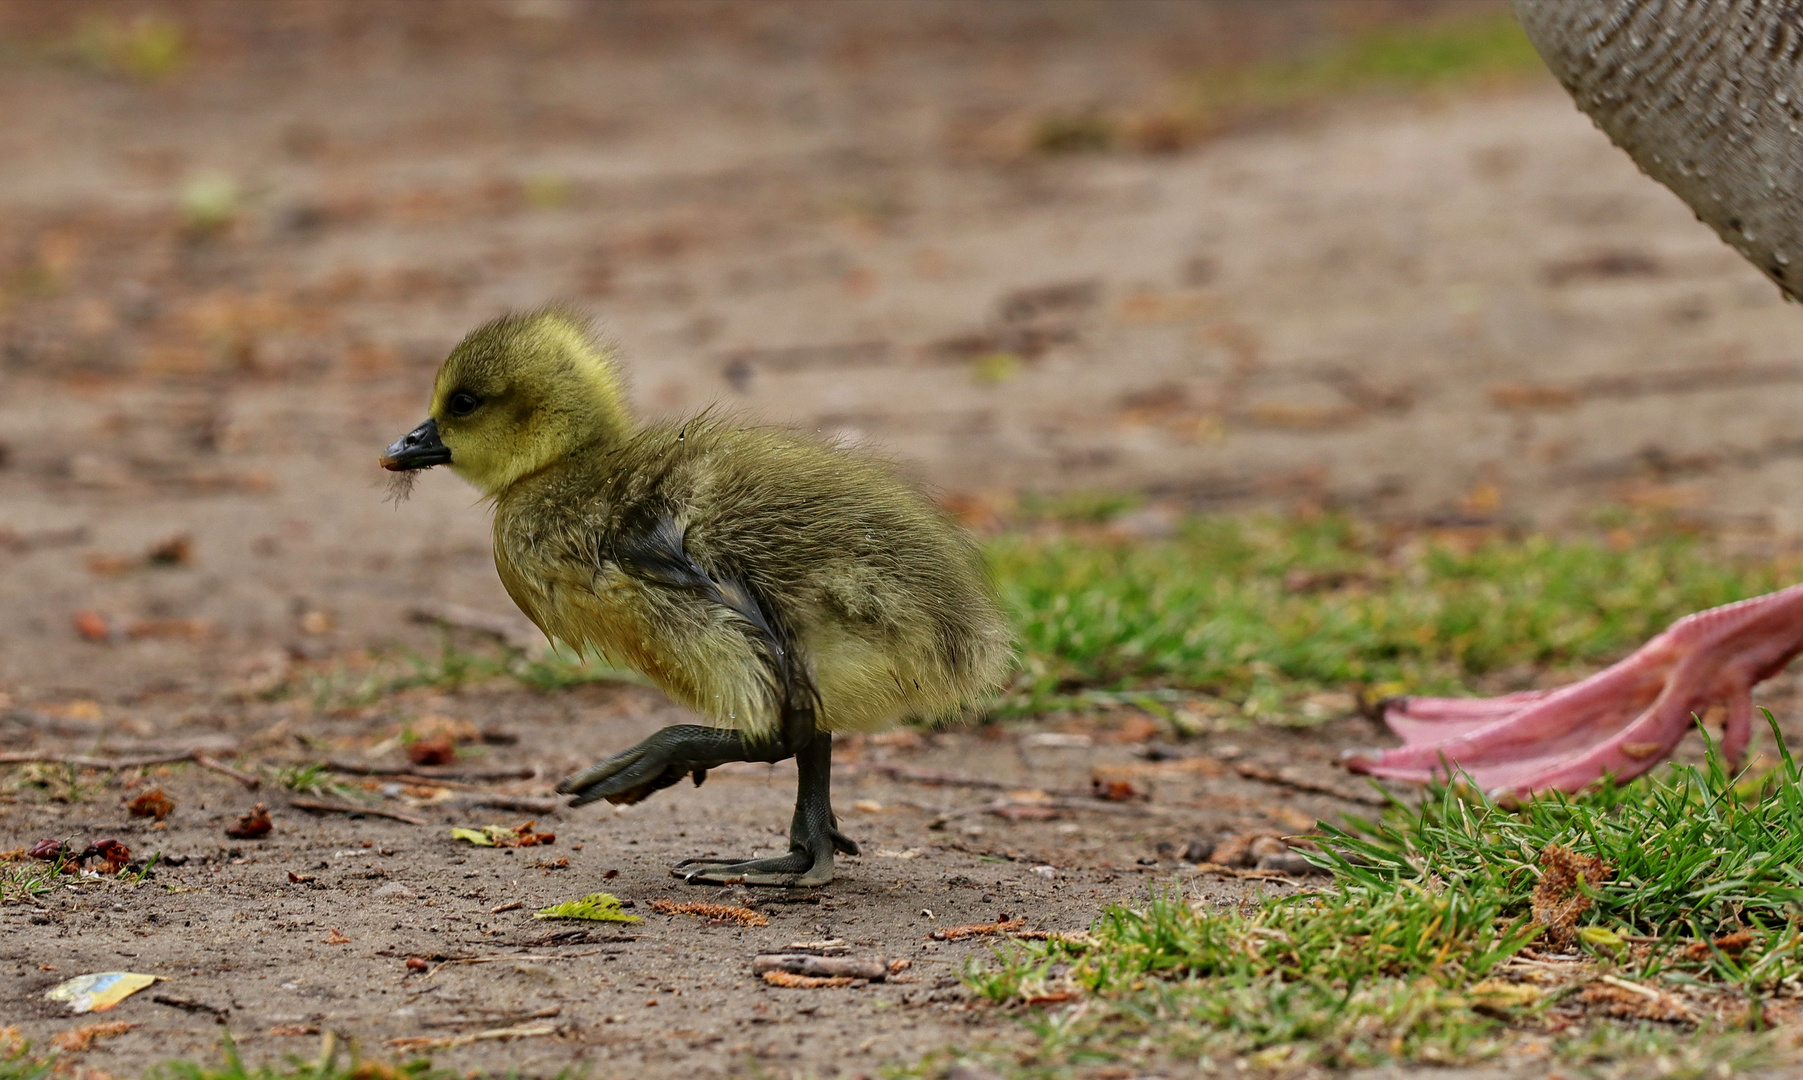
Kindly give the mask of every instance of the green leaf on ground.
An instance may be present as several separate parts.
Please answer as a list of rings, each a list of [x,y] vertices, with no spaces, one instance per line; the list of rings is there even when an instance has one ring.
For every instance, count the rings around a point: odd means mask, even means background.
[[[621,901],[612,895],[605,893],[593,893],[578,900],[568,901],[536,912],[535,917],[541,919],[565,919],[629,923],[643,921],[637,916],[628,914],[621,910]]]

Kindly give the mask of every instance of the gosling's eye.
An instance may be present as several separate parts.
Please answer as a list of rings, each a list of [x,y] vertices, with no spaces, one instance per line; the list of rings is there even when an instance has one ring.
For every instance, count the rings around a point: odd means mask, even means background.
[[[481,403],[480,399],[468,392],[457,392],[450,397],[447,403],[447,410],[452,417],[463,417],[467,416],[477,409]]]

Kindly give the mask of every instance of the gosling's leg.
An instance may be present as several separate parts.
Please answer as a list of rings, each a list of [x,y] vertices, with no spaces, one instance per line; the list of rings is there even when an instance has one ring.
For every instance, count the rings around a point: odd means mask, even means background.
[[[789,852],[785,855],[749,860],[686,860],[671,870],[674,875],[694,883],[766,885],[784,887],[814,887],[828,884],[833,878],[835,851],[856,855],[857,845],[838,831],[830,804],[831,734],[819,731],[795,753],[798,767],[798,797],[792,823]]]
[[[560,793],[576,795],[570,806],[580,806],[602,799],[617,804],[635,803],[664,788],[679,782],[685,775],[692,775],[697,786],[704,780],[708,770],[730,761],[777,761],[790,755],[776,739],[749,744],[739,732],[696,725],[675,725],[660,730],[629,749],[566,778],[555,789]]]

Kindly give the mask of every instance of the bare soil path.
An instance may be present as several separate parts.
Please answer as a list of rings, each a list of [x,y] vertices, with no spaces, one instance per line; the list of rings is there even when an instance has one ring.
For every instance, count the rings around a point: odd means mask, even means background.
[[[422,601],[507,611],[488,556],[486,516],[451,476],[429,476],[404,507],[383,504],[375,452],[418,420],[433,367],[462,332],[505,307],[567,297],[594,307],[624,351],[646,410],[691,411],[715,402],[882,448],[978,518],[1022,492],[1125,488],[1189,509],[1336,502],[1371,513],[1554,520],[1603,498],[1677,507],[1759,531],[1795,532],[1799,466],[1797,320],[1765,283],[1598,135],[1550,82],[1432,101],[1361,101],[1229,134],[1175,154],[1035,155],[1032,132],[1048,115],[1171,108],[1185,70],[1330,30],[1360,5],[592,5],[527,0],[513,5],[166,4],[189,35],[187,62],[167,79],[129,79],[74,48],[84,4],[0,3],[0,587],[0,741],[7,750],[111,753],[204,745],[270,765],[357,754],[431,722],[508,732],[482,763],[536,769],[513,793],[541,798],[557,776],[679,717],[640,688],[412,690],[352,708],[308,690],[382,646],[436,651],[440,634],[408,619]],[[67,975],[121,967],[169,977],[108,1015],[141,1025],[88,1051],[85,1063],[124,1076],[170,1056],[212,1054],[221,1009],[249,1058],[312,1053],[326,1030],[387,1053],[387,1042],[548,1025],[555,1033],[436,1051],[445,1064],[550,1073],[574,1060],[645,1074],[858,1075],[948,1045],[1014,1038],[1012,1024],[966,1008],[953,977],[977,943],[929,943],[934,927],[1020,915],[1035,929],[1079,929],[1109,902],[1175,879],[1174,854],[1225,832],[1286,831],[1356,805],[1215,770],[1170,766],[1141,773],[1154,798],[1013,821],[980,812],[929,825],[996,793],[899,782],[858,764],[961,771],[1039,790],[1086,788],[1096,767],[1144,763],[1106,715],[1073,722],[1088,748],[1030,744],[1027,730],[842,746],[838,803],[867,852],[816,898],[680,889],[665,867],[685,855],[773,848],[793,783],[783,768],[729,770],[635,810],[539,815],[556,845],[510,852],[454,846],[449,827],[530,817],[399,793],[429,825],[311,815],[191,765],[157,770],[135,787],[14,770],[0,797],[0,851],[52,837],[119,839],[171,857],[142,888],[89,884],[0,910],[0,1017],[41,1041],[70,1026],[39,995]],[[767,989],[748,972],[754,951],[826,938],[913,964],[902,981],[832,992]],[[1303,732],[1219,735],[1202,749],[1350,788],[1331,761],[1369,729],[1352,720]],[[644,923],[563,940],[533,910],[602,887],[633,901]],[[754,904],[770,923],[747,929],[650,912],[659,896]],[[121,801],[155,784],[178,803],[163,831],[125,815]],[[276,811],[268,839],[228,842],[222,830],[259,799]],[[1229,899],[1287,885],[1210,879],[1189,885]]]

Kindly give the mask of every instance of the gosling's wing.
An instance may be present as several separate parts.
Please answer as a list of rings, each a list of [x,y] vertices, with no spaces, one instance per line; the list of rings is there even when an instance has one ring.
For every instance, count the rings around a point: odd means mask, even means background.
[[[683,526],[667,512],[642,527],[622,530],[613,544],[613,560],[627,574],[643,582],[695,596],[729,610],[741,620],[774,674],[786,736],[803,737],[812,734],[817,694],[794,648],[792,634],[771,606],[747,582],[730,572],[704,565],[687,549]]]

